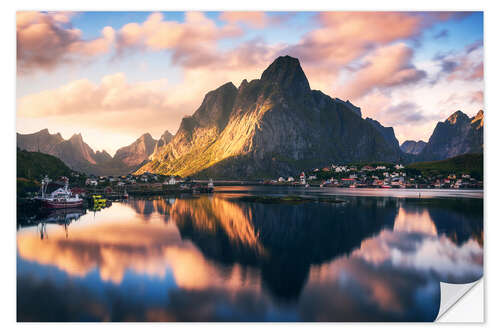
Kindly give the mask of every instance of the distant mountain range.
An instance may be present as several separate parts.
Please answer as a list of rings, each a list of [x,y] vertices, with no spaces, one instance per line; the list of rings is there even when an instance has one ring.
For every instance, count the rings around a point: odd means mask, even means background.
[[[126,174],[135,171],[147,161],[149,156],[158,148],[158,144],[164,145],[167,140],[171,139],[171,134],[166,131],[158,141],[152,138],[149,133],[144,134],[131,144],[122,148],[118,149],[113,157],[105,151],[95,151],[87,144],[83,140],[81,134],[75,134],[69,140],[64,140],[60,134],[51,134],[45,129],[32,134],[21,134],[17,133],[17,147],[23,150],[34,152],[39,152],[56,156],[72,169],[90,174],[103,175],[111,175]]]
[[[276,59],[262,74],[260,79],[249,81],[243,80],[238,88],[229,82],[208,93],[199,108],[190,116],[184,118],[175,136],[166,131],[157,141],[148,134],[144,134],[130,145],[119,149],[112,158],[106,151],[94,151],[85,143],[80,135],[76,135],[65,141],[60,134],[49,134],[48,129],[32,134],[17,134],[18,147],[30,151],[38,151],[57,156],[73,169],[94,174],[122,174],[130,172],[140,173],[149,172],[208,178],[257,178],[296,174],[302,170],[334,163],[344,163],[366,161],[379,161],[406,163],[413,161],[436,160],[471,152],[483,152],[483,110],[471,119],[458,110],[444,122],[439,122],[427,145],[424,141],[406,141],[400,147],[392,127],[385,127],[372,118],[362,118],[361,109],[348,101],[332,98],[318,90],[312,90],[298,60],[287,55]]]
[[[426,142],[421,140],[417,142],[418,141],[410,140],[406,140],[400,147],[400,149],[404,152],[408,154],[417,155],[422,151],[427,144]]]

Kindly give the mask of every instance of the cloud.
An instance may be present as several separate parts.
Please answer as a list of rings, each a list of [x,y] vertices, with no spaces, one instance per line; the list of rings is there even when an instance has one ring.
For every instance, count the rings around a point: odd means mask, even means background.
[[[418,105],[412,102],[402,102],[402,103],[388,107],[384,112],[386,117],[393,120],[387,123],[392,126],[404,124],[409,125],[407,124],[413,125],[431,120],[431,121],[435,121],[440,118],[433,115],[426,115],[421,109]]]
[[[31,73],[37,70],[42,70],[49,71],[62,64],[74,62],[78,60],[87,60],[96,56],[109,52],[114,39],[114,29],[108,26],[103,28],[101,37],[91,40],[83,40],[81,37],[81,31],[72,27],[70,23],[70,18],[72,14],[67,12],[48,13],[36,12],[17,12],[16,17],[17,55],[17,72],[22,75]]]
[[[295,46],[291,48],[303,61],[325,61],[338,66],[345,65],[358,58],[371,49],[378,45],[385,45],[400,40],[412,38],[420,34],[422,29],[438,19],[445,19],[445,17],[432,16],[401,12],[323,12],[316,17],[321,27],[310,32]]]
[[[470,98],[470,102],[473,103],[481,104],[481,106],[484,102],[484,92],[481,90],[480,90],[472,93]]]
[[[190,65],[196,64],[201,65],[210,62],[212,58],[207,50],[215,49],[217,41],[226,38],[239,36],[243,33],[239,27],[229,24],[219,27],[202,13],[198,12],[186,12],[185,17],[185,22],[181,23],[174,21],[166,21],[161,13],[152,13],[142,24],[136,23],[129,23],[123,26],[117,33],[117,54],[120,56],[127,52],[139,50],[149,50],[154,51],[169,50],[173,52],[172,57],[173,64]]]
[[[165,93],[167,83],[166,79],[148,82],[128,83],[123,72],[103,77],[100,83],[96,84],[86,79],[77,80],[55,89],[43,91],[35,94],[24,96],[19,100],[18,109],[19,115],[25,117],[34,117],[92,113],[111,111],[123,111],[143,109],[155,109],[159,110],[167,103]]]
[[[225,11],[220,15],[220,19],[229,23],[234,24],[239,23],[243,23],[251,27],[256,28],[263,28],[267,26],[270,22],[269,18],[265,12],[255,12],[257,11],[249,12],[233,12]]]
[[[443,39],[448,37],[449,35],[449,31],[445,29],[444,29],[440,31],[433,36],[434,39]]]
[[[364,95],[376,88],[384,88],[405,85],[417,82],[426,76],[425,72],[417,69],[411,63],[413,55],[413,50],[401,42],[392,45],[381,47],[369,54],[362,60],[363,66],[351,76],[351,79],[339,90],[339,94],[351,99],[355,99]]]
[[[443,78],[449,81],[460,80],[466,81],[477,80],[483,80],[484,74],[483,65],[483,45],[481,40],[466,46],[464,49],[457,53],[456,52],[445,54],[439,54],[433,59],[438,62],[442,70],[436,76],[435,81]]]

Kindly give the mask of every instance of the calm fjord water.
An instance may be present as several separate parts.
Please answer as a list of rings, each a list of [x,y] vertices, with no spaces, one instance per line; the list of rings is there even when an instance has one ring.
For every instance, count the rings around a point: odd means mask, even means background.
[[[481,194],[453,191],[455,198],[445,192],[423,191],[418,199],[415,191],[392,191],[390,196],[379,197],[381,192],[332,192],[327,189],[308,191],[308,195],[334,195],[344,203],[310,202],[287,204],[250,202],[239,200],[248,193],[269,195],[304,190],[241,187],[219,188],[216,194],[172,198],[136,199],[115,203],[109,208],[96,212],[76,210],[46,214],[33,224],[18,221],[17,244],[17,313],[19,321],[433,321],[439,311],[440,295],[439,282],[470,283],[483,275],[483,200]]]

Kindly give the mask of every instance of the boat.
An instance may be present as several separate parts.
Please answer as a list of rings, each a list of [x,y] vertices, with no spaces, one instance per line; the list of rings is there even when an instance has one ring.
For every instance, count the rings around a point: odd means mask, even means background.
[[[42,181],[41,188],[41,195],[34,199],[40,200],[43,206],[47,208],[59,209],[60,208],[66,208],[79,207],[83,205],[83,199],[77,194],[74,196],[69,188],[69,179],[66,177],[62,177],[65,183],[64,187],[59,188],[53,192],[49,194],[46,193],[47,186],[51,181],[46,175]]]

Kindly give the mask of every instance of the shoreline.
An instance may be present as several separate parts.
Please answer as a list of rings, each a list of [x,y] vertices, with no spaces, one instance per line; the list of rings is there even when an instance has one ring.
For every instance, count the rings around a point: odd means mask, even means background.
[[[459,198],[484,199],[484,189],[415,189],[411,188],[407,189],[395,188],[388,189],[372,188],[355,188],[311,187],[307,188],[294,186],[252,185],[242,185],[238,186],[232,185],[216,186],[213,193],[237,193],[260,192],[270,192],[272,189],[286,193],[300,193],[351,196],[382,197],[417,198],[425,199],[426,198]],[[241,186],[240,190],[236,189]]]

